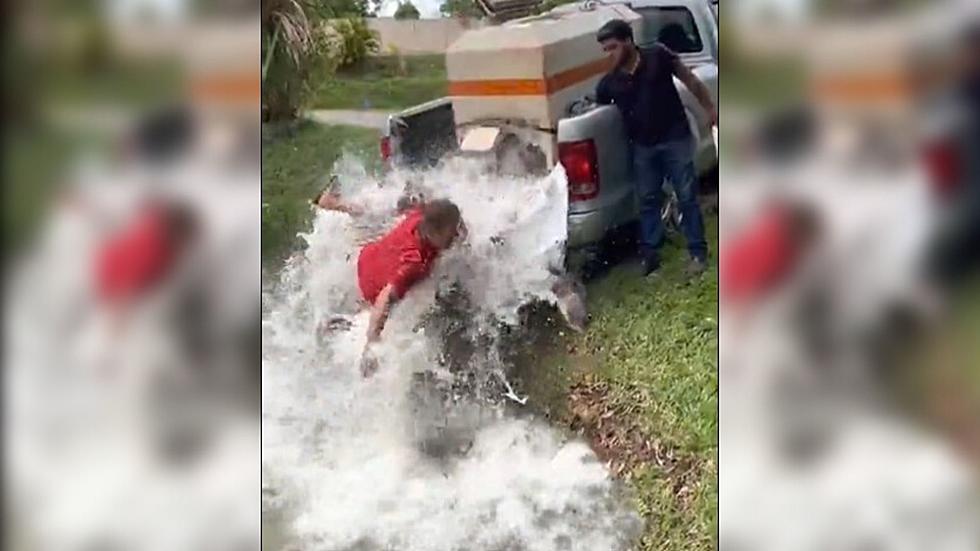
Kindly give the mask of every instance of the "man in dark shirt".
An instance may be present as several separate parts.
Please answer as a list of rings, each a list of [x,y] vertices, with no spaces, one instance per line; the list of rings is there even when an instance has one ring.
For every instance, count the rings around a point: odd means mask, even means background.
[[[640,205],[641,224],[640,243],[645,275],[654,272],[659,266],[658,250],[663,243],[664,231],[660,216],[664,199],[663,182],[665,177],[670,180],[677,196],[682,219],[680,224],[691,256],[688,272],[694,274],[702,272],[706,266],[707,250],[702,217],[697,201],[697,181],[693,159],[695,146],[680,97],[671,77],[677,76],[697,98],[713,124],[717,122],[717,115],[708,90],[670,49],[659,43],[648,49],[640,49],[634,44],[631,26],[622,20],[612,20],[603,25],[597,35],[597,40],[614,61],[614,67],[598,84],[596,93],[598,104],[615,104],[622,114],[629,138]]]

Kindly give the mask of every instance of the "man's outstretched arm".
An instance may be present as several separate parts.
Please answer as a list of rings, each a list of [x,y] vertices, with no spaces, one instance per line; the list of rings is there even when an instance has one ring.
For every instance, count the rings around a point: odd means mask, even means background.
[[[674,73],[678,78],[695,96],[708,115],[711,125],[717,125],[718,121],[717,116],[717,111],[707,86],[684,64],[678,56],[673,55],[673,65]]]
[[[394,286],[390,284],[384,287],[377,297],[371,309],[368,330],[367,341],[369,345],[379,340],[390,312],[391,307],[394,301]]]
[[[310,202],[315,206],[325,210],[330,210],[345,213],[352,216],[362,215],[364,211],[359,206],[344,203],[338,195],[326,192],[323,192]]]
[[[362,376],[367,377],[377,370],[378,362],[373,350],[373,345],[379,341],[395,297],[393,285],[389,284],[382,289],[372,306],[370,313],[367,340],[361,363]]]

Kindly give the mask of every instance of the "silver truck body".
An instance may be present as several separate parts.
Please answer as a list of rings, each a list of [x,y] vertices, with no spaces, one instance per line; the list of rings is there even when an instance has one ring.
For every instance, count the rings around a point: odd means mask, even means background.
[[[629,147],[622,119],[616,107],[595,105],[590,98],[582,98],[578,103],[569,106],[569,115],[558,121],[557,130],[552,132],[523,128],[511,121],[489,121],[480,124],[498,126],[506,133],[516,135],[520,141],[541,147],[550,165],[557,161],[562,144],[591,141],[594,147],[600,192],[594,197],[584,200],[570,198],[568,248],[575,249],[596,246],[612,230],[629,225],[637,220],[633,173],[629,153]],[[643,17],[641,34],[635,41],[642,47],[660,40],[672,48],[708,88],[716,105],[718,89],[718,38],[716,17],[708,0],[636,0],[624,3]],[[401,111],[390,116],[382,140],[393,164],[407,166],[433,164],[446,154],[458,148],[460,129],[455,127],[451,99],[442,98]],[[698,174],[704,176],[717,168],[718,156],[708,117],[692,93],[679,81],[675,79],[696,146],[695,161]],[[581,3],[557,7],[556,12],[583,9]],[[673,41],[664,39],[663,30],[673,23]]]

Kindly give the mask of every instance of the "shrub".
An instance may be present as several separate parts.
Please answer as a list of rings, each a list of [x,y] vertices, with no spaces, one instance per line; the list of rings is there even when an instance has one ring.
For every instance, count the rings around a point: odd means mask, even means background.
[[[475,0],[445,0],[440,7],[440,11],[444,16],[462,18],[481,18],[485,15],[481,8],[476,4]]]
[[[370,55],[376,54],[380,48],[380,44],[377,33],[368,27],[367,22],[361,18],[344,18],[330,21],[333,33],[324,33],[328,35],[335,33],[339,36],[339,50],[336,55],[339,67],[348,67],[358,64]]]

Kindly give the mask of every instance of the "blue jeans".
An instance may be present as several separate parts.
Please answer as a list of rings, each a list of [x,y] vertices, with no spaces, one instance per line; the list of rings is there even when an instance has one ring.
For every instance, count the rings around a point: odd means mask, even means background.
[[[684,140],[667,142],[651,146],[632,144],[633,167],[640,213],[640,252],[646,257],[655,256],[663,243],[665,230],[660,218],[665,196],[663,189],[664,179],[669,179],[677,196],[681,218],[680,229],[686,240],[688,250],[692,258],[704,261],[707,256],[707,244],[705,240],[703,220],[697,200],[698,185],[693,160],[694,147],[691,138]]]

